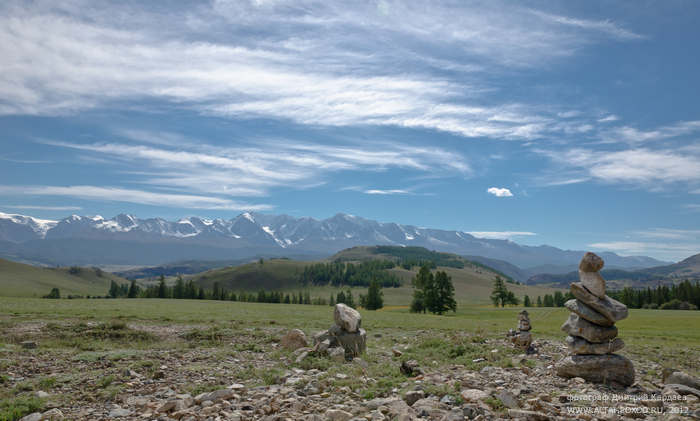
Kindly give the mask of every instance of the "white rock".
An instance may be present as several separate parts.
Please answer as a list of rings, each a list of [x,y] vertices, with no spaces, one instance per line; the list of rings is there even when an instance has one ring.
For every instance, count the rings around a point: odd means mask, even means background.
[[[470,402],[477,402],[481,400],[486,399],[489,395],[485,392],[481,390],[477,389],[466,389],[461,392],[461,396],[465,401]]]
[[[344,304],[340,303],[341,304],[336,304],[334,312],[334,319],[337,326],[350,333],[357,332],[361,325],[361,316],[359,312],[352,308]]]

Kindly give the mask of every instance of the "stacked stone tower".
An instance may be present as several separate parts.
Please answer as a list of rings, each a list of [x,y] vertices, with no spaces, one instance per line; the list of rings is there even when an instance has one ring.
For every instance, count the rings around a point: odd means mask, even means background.
[[[512,329],[509,333],[512,342],[518,347],[524,349],[522,350],[531,351],[532,336],[530,332],[531,328],[528,312],[524,310],[519,313],[518,318],[518,326],[517,331]]]
[[[623,356],[613,353],[624,347],[624,342],[617,337],[618,331],[614,324],[628,316],[628,310],[625,305],[605,295],[606,284],[599,272],[605,263],[599,256],[589,252],[584,255],[579,266],[580,282],[571,283],[571,291],[575,298],[566,302],[565,305],[572,313],[562,326],[562,330],[570,335],[565,339],[571,355],[569,355],[556,364],[557,374],[563,377],[581,377],[593,383],[615,383],[629,387],[634,381],[635,374],[632,362]]]

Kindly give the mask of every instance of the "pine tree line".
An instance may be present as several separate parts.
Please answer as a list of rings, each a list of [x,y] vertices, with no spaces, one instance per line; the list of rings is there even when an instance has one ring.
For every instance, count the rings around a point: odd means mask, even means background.
[[[300,276],[299,282],[304,286],[311,285],[317,285],[321,286],[330,285],[337,287],[344,286],[359,286],[368,287],[372,281],[378,281],[382,287],[399,287],[401,283],[398,277],[385,270],[393,268],[397,265],[391,260],[372,260],[367,262],[355,263],[346,263],[338,261],[327,263],[318,263],[306,266]]]
[[[174,286],[166,286],[165,278],[161,275],[158,284],[143,288],[139,287],[134,280],[129,284],[120,285],[112,281],[107,297],[112,298],[153,298],[213,300],[270,303],[318,305],[328,305],[328,301],[324,298],[312,297],[308,291],[287,293],[276,291],[270,291],[260,290],[256,293],[250,292],[229,292],[216,281],[212,289],[208,290],[198,286],[191,280],[185,281],[179,275]]]
[[[631,308],[672,309],[697,310],[700,306],[700,281],[696,281],[693,285],[690,280],[685,280],[680,283],[669,286],[667,285],[659,285],[655,288],[648,287],[645,289],[634,289],[627,287],[619,291],[610,292],[609,295]]]
[[[626,287],[618,291],[610,291],[606,294],[631,308],[664,309],[696,310],[700,308],[700,280],[693,284],[689,279],[674,285],[659,285],[655,288],[637,289]],[[557,290],[553,295],[547,294],[543,298],[538,296],[534,306],[527,294],[523,300],[523,306],[528,307],[532,306],[543,307],[563,307],[565,302],[575,297],[569,292],[563,293]]]

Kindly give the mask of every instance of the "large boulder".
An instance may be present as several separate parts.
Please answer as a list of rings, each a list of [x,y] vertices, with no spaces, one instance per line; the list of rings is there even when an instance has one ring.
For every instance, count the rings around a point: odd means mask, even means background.
[[[359,312],[352,308],[342,303],[340,303],[335,305],[334,316],[335,324],[347,332],[355,333],[361,326],[361,316]]]
[[[365,352],[366,346],[366,331],[361,328],[356,332],[341,331],[336,337],[339,344],[345,351],[346,358],[349,359],[356,357]]]
[[[611,341],[603,343],[592,343],[580,337],[568,335],[566,339],[566,343],[571,353],[581,355],[596,354],[601,355],[616,352],[624,347],[624,342],[621,338],[616,338]]]
[[[575,314],[572,313],[567,320],[561,327],[562,330],[572,336],[576,336],[581,337],[590,342],[597,343],[606,342],[616,337],[618,333],[616,326],[604,327],[593,324]]]
[[[634,368],[632,362],[623,356],[615,354],[606,354],[604,355],[575,355],[567,356],[556,364],[556,371],[559,376],[569,378],[580,377],[590,382],[607,384],[616,383],[623,386],[629,386],[634,383],[635,375]]]
[[[571,291],[575,298],[581,301],[602,315],[607,319],[613,323],[628,317],[628,310],[626,306],[618,301],[606,296],[601,298],[594,295],[583,286],[583,284],[575,282],[571,284]]]
[[[565,307],[574,313],[594,324],[601,326],[612,326],[614,323],[603,315],[581,301],[576,299],[571,299],[573,300],[569,300],[565,303]]]
[[[292,329],[284,336],[282,338],[280,342],[281,346],[289,350],[295,350],[301,348],[308,347],[308,343],[304,332],[299,329]]]

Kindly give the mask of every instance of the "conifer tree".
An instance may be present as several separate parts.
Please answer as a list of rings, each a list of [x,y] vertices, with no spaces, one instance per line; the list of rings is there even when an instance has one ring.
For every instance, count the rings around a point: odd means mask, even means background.
[[[365,299],[366,302],[364,306],[367,310],[375,310],[383,308],[383,293],[381,290],[381,286],[378,281],[374,280],[370,284],[367,295]]]

